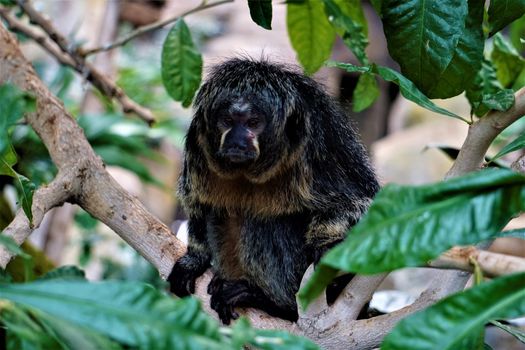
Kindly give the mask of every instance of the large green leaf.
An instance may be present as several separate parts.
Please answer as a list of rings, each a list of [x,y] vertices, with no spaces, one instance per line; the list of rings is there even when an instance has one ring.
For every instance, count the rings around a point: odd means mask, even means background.
[[[476,332],[488,321],[495,318],[510,318],[522,316],[525,312],[525,272],[499,278],[454,295],[442,300],[436,304],[401,321],[385,339],[381,347],[382,350],[404,350],[408,349],[429,350],[442,350],[471,349],[465,346],[468,336]]]
[[[260,26],[266,29],[271,30],[272,12],[272,5],[271,0],[248,0],[248,4],[252,20]]]
[[[403,267],[426,265],[425,264],[453,246],[472,244],[502,235],[501,230],[510,219],[525,209],[525,176],[506,169],[488,169],[465,176],[430,185],[414,186],[387,185],[377,195],[367,213],[351,231],[345,241],[338,245],[323,257],[309,282],[299,293],[300,301],[304,307],[329,283],[328,276],[333,277],[338,270],[363,274],[372,274],[389,271]]]
[[[491,57],[496,73],[497,78],[504,88],[508,88],[512,87],[515,81],[519,76],[525,67],[525,61],[517,51],[502,35],[498,33],[494,37],[494,46]]]
[[[465,36],[465,26],[468,10],[467,0],[443,0],[438,2],[425,0],[383,0],[382,11],[384,30],[387,39],[389,53],[400,65],[402,73],[408,78],[424,93],[428,95],[433,89],[453,59],[461,36]],[[468,39],[463,44],[470,44],[472,40]]]
[[[490,36],[496,33],[502,29],[515,20],[519,18],[525,14],[525,0],[490,0],[490,6],[488,11],[490,30]]]
[[[48,280],[24,284],[0,285],[0,299],[6,299],[26,307],[33,308],[52,317],[96,332],[110,337],[128,346],[146,348],[209,349],[224,349],[221,345],[222,339],[217,324],[203,313],[198,302],[193,299],[179,300],[163,295],[148,285],[132,283],[118,282],[93,283],[79,280]]]
[[[431,111],[455,118],[465,121],[463,118],[451,112],[436,105],[426,96],[409,80],[401,74],[390,68],[374,65],[361,67],[346,63],[332,62],[328,62],[328,66],[341,68],[349,72],[373,73],[382,77],[383,79],[394,83],[400,87],[401,94],[406,98]]]
[[[13,331],[30,346],[40,345],[44,340],[48,343],[46,348],[57,348],[56,341],[65,349],[79,349],[81,344],[85,344],[87,349],[93,348],[106,349],[119,348],[115,341],[127,348],[156,349],[238,349],[245,345],[250,344],[262,349],[275,350],[318,350],[317,346],[309,340],[280,331],[253,329],[245,319],[238,320],[232,328],[219,329],[219,325],[201,310],[199,302],[193,298],[177,299],[163,294],[148,285],[126,282],[114,282],[94,283],[78,278],[76,271],[72,277],[69,272],[64,271],[57,274],[59,279],[43,280],[27,284],[0,284],[0,320],[6,315],[1,309],[7,305],[14,311],[19,319],[5,322],[9,332]],[[77,342],[76,347],[68,346]]]
[[[303,2],[289,2],[287,5],[287,26],[288,32],[292,46],[297,53],[298,59],[307,74],[312,74],[316,72],[330,56],[335,38],[335,31],[324,14],[324,6],[322,1],[316,0],[306,0]]]
[[[190,31],[183,19],[179,19],[172,28],[164,41],[161,58],[161,70],[162,80],[167,92],[174,100],[182,102],[183,107],[188,107],[191,103],[194,95],[200,85],[202,73],[202,56],[193,43]]]
[[[491,62],[487,60],[483,60],[481,68],[475,77],[472,84],[466,91],[466,95],[472,108],[472,112],[478,116],[481,117],[492,109],[503,111],[508,110],[514,103],[514,93],[512,89],[504,89],[497,78],[495,70]]]
[[[354,112],[360,112],[365,109],[371,106],[379,96],[379,88],[374,74],[369,73],[365,73],[359,76],[358,82],[354,90],[352,99]]]
[[[345,14],[335,0],[323,0],[327,17],[331,22],[341,33],[342,38],[347,47],[352,51],[361,64],[368,64],[369,61],[365,52],[366,47],[368,44],[368,40],[365,33],[363,25],[362,25],[351,17]]]
[[[441,74],[434,77],[434,85],[427,94],[430,98],[448,98],[458,95],[469,87],[474,77],[480,68],[483,56],[485,38],[482,27],[484,10],[484,0],[468,0],[468,14],[465,25],[452,59]]]

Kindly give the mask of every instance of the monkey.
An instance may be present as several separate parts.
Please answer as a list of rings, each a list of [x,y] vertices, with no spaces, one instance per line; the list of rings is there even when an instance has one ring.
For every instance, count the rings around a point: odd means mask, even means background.
[[[178,193],[189,218],[188,225],[189,242],[187,252],[175,264],[168,278],[171,292],[181,297],[194,293],[195,279],[211,267],[214,275],[208,286],[208,292],[211,296],[210,305],[225,325],[238,317],[235,308],[250,307],[261,309],[270,315],[292,321],[297,321],[298,313],[295,297],[303,275],[309,265],[317,262],[326,251],[344,239],[347,232],[365,212],[380,186],[368,156],[344,110],[323,89],[319,83],[290,67],[263,59],[233,58],[213,67],[194,99],[194,114],[185,140],[184,163],[178,186]]]

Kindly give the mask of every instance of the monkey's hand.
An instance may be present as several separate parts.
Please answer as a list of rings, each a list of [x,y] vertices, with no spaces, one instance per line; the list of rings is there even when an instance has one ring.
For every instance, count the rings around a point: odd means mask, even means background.
[[[237,307],[245,306],[248,301],[253,299],[253,292],[248,282],[241,280],[225,280],[215,274],[208,286],[208,292],[211,296],[210,307],[217,312],[220,319],[226,325],[230,324],[230,320],[234,320],[239,317],[238,313],[234,310]]]
[[[190,254],[186,254],[176,262],[170,274],[167,279],[170,285],[170,291],[180,297],[184,297],[194,293],[195,289],[195,282],[196,278],[202,275],[209,265],[203,264],[199,257]]]

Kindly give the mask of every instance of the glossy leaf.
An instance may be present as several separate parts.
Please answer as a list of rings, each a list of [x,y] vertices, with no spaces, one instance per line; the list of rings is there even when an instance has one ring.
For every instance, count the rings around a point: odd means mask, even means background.
[[[420,266],[435,258],[441,253],[456,245],[466,245],[505,235],[500,231],[510,219],[525,209],[525,176],[506,169],[488,169],[465,176],[434,184],[419,186],[411,186],[387,185],[378,193],[367,213],[350,232],[345,240],[327,253],[320,261],[319,265],[333,269],[362,274],[372,274],[390,271],[403,267]],[[300,295],[302,305],[306,305],[319,294],[315,294],[328,284],[322,269],[318,268]]]
[[[385,339],[381,346],[381,350],[403,350],[407,349],[432,350],[438,349],[442,350],[465,349],[470,348],[464,346],[468,336],[472,334],[490,320],[496,318],[509,318],[522,316],[525,312],[525,272],[499,278],[446,298],[436,304],[401,321]]]
[[[465,121],[463,118],[447,110],[436,105],[427,97],[409,80],[401,74],[387,67],[378,66],[374,64],[370,66],[362,67],[356,66],[351,64],[335,62],[329,62],[327,66],[338,67],[349,72],[356,72],[365,73],[369,72],[381,76],[384,80],[392,82],[399,86],[402,95],[409,100],[431,111],[455,118]]]
[[[250,12],[250,15],[253,21],[265,29],[271,30],[272,12],[272,5],[271,0],[248,0],[248,4]]]
[[[509,109],[514,103],[514,93],[512,89],[504,89],[497,79],[496,73],[491,62],[487,60],[483,60],[481,68],[475,77],[472,84],[466,91],[466,95],[472,108],[473,113],[479,117],[481,117],[492,109],[495,109],[504,111]]]
[[[512,22],[525,14],[525,0],[491,0],[488,12],[490,31],[490,35],[493,35],[498,32]]]
[[[322,1],[316,0],[306,0],[303,2],[289,2],[287,5],[287,27],[289,36],[292,46],[297,53],[298,59],[307,74],[312,74],[316,72],[330,56],[335,38],[335,31],[324,14],[324,6]]]
[[[360,75],[358,82],[354,90],[352,99],[353,103],[353,112],[360,112],[369,107],[375,102],[379,95],[379,88],[376,79],[374,75],[370,73],[365,73]]]
[[[494,47],[490,57],[495,69],[497,77],[502,86],[508,88],[512,87],[515,81],[519,76],[525,67],[525,61],[512,45],[499,33],[494,36]]]
[[[434,84],[427,94],[430,98],[448,98],[458,95],[469,87],[474,77],[481,67],[485,38],[482,27],[484,10],[484,0],[468,0],[468,14],[465,21],[465,26],[460,37],[452,59],[440,75],[435,75],[433,79]]]
[[[163,295],[150,286],[142,284],[119,282],[92,283],[78,280],[47,280],[24,284],[0,285],[0,299],[6,299],[23,306],[33,308],[52,317],[99,333],[132,347],[151,348],[206,349],[223,349],[220,344],[222,340],[217,324],[201,311],[199,303],[193,299],[179,300]]]
[[[190,31],[183,19],[179,19],[172,28],[165,40],[163,46],[161,60],[161,70],[162,80],[167,92],[174,100],[182,102],[183,107],[189,107],[201,81],[202,69],[202,57],[193,42]]]
[[[399,63],[403,75],[409,79],[424,93],[428,95],[434,88],[454,57],[461,36],[465,36],[465,21],[467,17],[468,9],[467,0],[444,0],[439,2],[418,0],[384,0],[382,6],[383,25],[388,44],[388,50],[391,56]],[[463,43],[468,44],[478,41],[470,38]]]
[[[520,18],[516,20],[510,25],[509,32],[510,41],[511,41],[514,47],[514,48],[518,50],[518,52],[522,52],[525,47],[525,46],[521,41],[520,39],[525,37],[525,15]]]
[[[354,54],[361,64],[368,64],[369,62],[365,52],[365,49],[368,44],[368,40],[365,34],[364,27],[351,17],[345,14],[334,0],[323,0],[325,7],[325,11],[329,20],[341,33],[341,37],[346,45]]]

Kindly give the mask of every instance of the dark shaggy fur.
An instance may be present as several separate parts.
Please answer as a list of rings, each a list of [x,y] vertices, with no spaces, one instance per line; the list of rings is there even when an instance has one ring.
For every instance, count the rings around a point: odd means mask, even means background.
[[[237,317],[234,307],[256,307],[275,316],[291,320],[297,320],[296,294],[301,279],[309,264],[317,261],[326,250],[342,240],[349,228],[357,222],[368,206],[379,187],[369,160],[346,114],[312,79],[282,66],[262,61],[233,59],[215,67],[197,95],[194,105],[195,114],[186,138],[184,167],[179,186],[179,193],[189,216],[189,245],[187,254],[177,261],[169,278],[172,291],[180,297],[194,292],[194,280],[212,265],[215,275],[208,288],[212,308],[216,310],[224,324]],[[258,140],[261,155],[252,163],[240,165],[227,162],[218,155],[221,134],[217,130],[217,119],[235,100],[249,103],[252,108],[265,116],[267,123]]]

